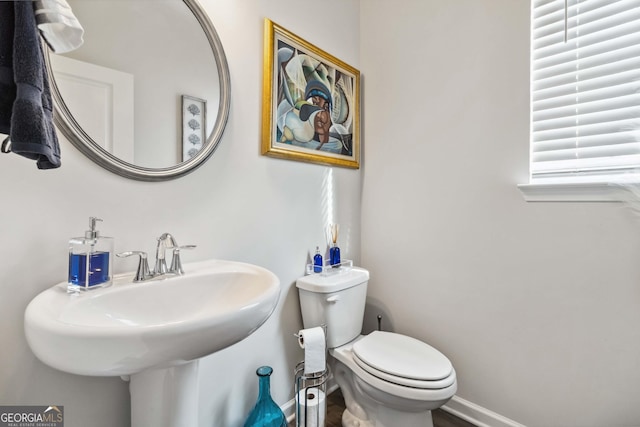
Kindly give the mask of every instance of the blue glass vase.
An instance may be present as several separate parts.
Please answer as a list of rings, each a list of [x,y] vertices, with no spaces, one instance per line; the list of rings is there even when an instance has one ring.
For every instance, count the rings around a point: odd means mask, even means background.
[[[259,392],[257,402],[244,423],[244,427],[287,427],[286,417],[278,405],[272,400],[270,392],[270,377],[273,371],[272,367],[266,366],[262,366],[255,371],[259,378]]]

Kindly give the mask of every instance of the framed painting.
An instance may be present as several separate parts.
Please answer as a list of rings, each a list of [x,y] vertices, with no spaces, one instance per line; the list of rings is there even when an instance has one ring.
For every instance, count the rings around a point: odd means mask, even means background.
[[[202,147],[206,139],[206,100],[186,95],[182,95],[182,161],[188,160],[195,156]]]
[[[268,19],[265,20],[263,100],[262,111],[262,155],[322,164],[356,168],[360,168],[360,74],[358,70],[311,44]]]

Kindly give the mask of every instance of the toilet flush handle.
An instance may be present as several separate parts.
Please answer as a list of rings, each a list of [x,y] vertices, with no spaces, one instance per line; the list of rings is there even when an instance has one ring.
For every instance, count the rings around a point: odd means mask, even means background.
[[[333,295],[328,297],[327,296],[326,301],[329,303],[335,303],[339,301],[340,300],[340,296],[338,295]]]

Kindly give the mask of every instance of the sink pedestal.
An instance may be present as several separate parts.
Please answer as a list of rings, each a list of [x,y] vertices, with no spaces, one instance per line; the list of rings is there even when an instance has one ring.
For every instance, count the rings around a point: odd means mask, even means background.
[[[181,365],[162,369],[150,369],[130,376],[131,412],[131,427],[192,427],[198,425],[199,386],[198,381],[198,359]]]

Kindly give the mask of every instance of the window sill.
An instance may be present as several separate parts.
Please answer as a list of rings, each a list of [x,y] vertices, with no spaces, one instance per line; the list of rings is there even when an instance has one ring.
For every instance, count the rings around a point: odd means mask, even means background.
[[[606,183],[555,183],[553,184],[520,184],[518,187],[527,202],[617,202],[623,200],[620,189],[614,185]]]

